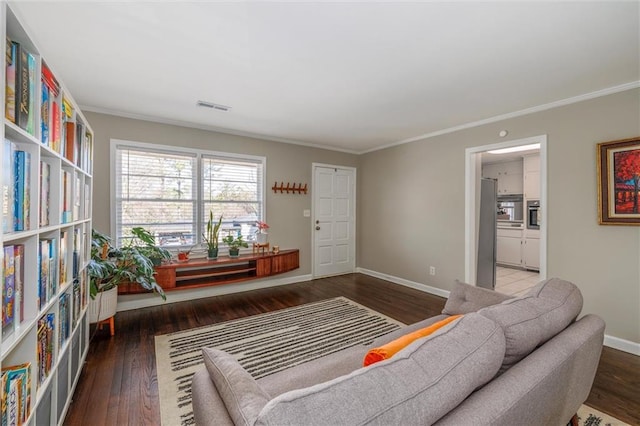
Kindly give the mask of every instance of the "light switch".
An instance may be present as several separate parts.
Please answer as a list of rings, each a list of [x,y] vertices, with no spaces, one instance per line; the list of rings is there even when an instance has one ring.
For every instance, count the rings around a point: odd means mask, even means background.
[[[309,209],[305,209],[304,211],[303,209],[303,216],[306,217],[310,217],[311,213]]]

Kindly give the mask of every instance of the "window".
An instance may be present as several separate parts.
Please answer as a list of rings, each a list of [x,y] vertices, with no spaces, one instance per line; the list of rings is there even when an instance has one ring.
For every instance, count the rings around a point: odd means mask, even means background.
[[[131,234],[131,228],[138,226],[144,227],[156,236],[156,242],[165,247],[193,246],[202,242],[202,236],[211,210],[215,219],[224,216],[219,238],[230,234],[243,236],[246,241],[253,241],[256,228],[256,221],[264,220],[264,157],[259,157],[163,147],[155,145],[120,141],[112,141],[112,151],[114,166],[114,207],[112,226],[115,230],[116,241],[121,246]]]

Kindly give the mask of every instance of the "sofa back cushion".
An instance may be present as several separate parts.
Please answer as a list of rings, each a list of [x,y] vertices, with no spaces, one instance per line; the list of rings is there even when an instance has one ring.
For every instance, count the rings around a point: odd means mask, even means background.
[[[422,339],[417,340],[399,352],[392,358],[355,371],[350,374],[313,386],[284,393],[273,399],[264,407],[257,420],[256,425],[303,425],[406,424],[409,414],[412,424],[431,424],[455,407],[477,388],[493,378],[501,365],[505,348],[504,336],[500,327],[489,319],[474,313],[466,316]]]
[[[506,340],[506,350],[501,373],[505,371],[525,357],[537,347],[541,345],[564,329],[577,318],[582,308],[583,299],[580,291],[573,283],[556,278],[552,278],[538,284],[522,297],[508,300],[498,305],[489,306],[478,311],[479,314],[493,320],[503,328]]]
[[[447,300],[442,313],[448,315],[466,314],[477,311],[485,307],[497,304],[514,297],[488,289],[473,286],[463,282],[456,280]]]

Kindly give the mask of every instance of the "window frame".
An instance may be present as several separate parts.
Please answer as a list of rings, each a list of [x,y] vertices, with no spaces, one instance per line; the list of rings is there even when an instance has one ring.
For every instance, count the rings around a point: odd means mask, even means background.
[[[254,155],[199,149],[169,145],[131,141],[119,139],[110,139],[110,235],[114,242],[118,243],[117,232],[118,227],[117,220],[117,204],[116,200],[117,172],[117,154],[119,149],[135,149],[157,153],[192,155],[195,159],[195,176],[194,185],[196,185],[195,217],[196,241],[193,246],[165,247],[171,252],[176,252],[185,247],[197,248],[202,246],[203,240],[200,232],[206,227],[207,219],[204,213],[204,193],[203,158],[236,159],[260,163],[262,168],[262,182],[258,184],[258,190],[261,196],[258,220],[266,222],[266,157]],[[221,247],[226,246],[221,241]]]

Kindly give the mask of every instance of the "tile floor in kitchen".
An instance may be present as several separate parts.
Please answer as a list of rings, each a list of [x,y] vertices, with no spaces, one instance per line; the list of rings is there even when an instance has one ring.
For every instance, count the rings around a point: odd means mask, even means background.
[[[498,266],[496,268],[496,284],[495,291],[511,295],[518,296],[522,295],[535,285],[540,281],[538,272],[515,269]]]

